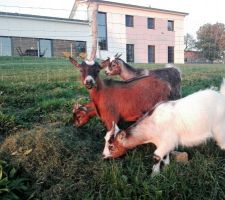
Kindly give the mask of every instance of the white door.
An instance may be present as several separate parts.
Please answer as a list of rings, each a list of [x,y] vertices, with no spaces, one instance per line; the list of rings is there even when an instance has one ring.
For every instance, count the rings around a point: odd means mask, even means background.
[[[50,40],[40,39],[39,42],[39,56],[42,57],[52,57],[52,41]]]
[[[0,56],[11,56],[12,54],[11,38],[5,37],[0,37]]]

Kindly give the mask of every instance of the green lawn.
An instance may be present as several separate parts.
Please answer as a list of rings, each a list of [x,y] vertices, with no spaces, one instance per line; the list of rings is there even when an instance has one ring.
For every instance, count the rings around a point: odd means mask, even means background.
[[[20,58],[10,57],[0,57],[0,160],[4,160],[19,169],[18,177],[26,178],[28,189],[24,191],[17,191],[17,195],[22,199],[39,199],[50,200],[85,199],[185,199],[210,199],[225,199],[225,154],[218,148],[214,142],[210,141],[203,145],[193,148],[178,148],[189,153],[190,161],[186,164],[172,162],[161,174],[153,178],[151,176],[153,145],[145,145],[128,152],[124,157],[109,161],[102,160],[102,153],[104,146],[104,137],[106,132],[100,120],[92,119],[88,124],[81,128],[76,128],[71,125],[73,103],[77,102],[84,103],[88,101],[88,93],[79,80],[79,72],[65,59],[53,59],[25,57]],[[222,79],[225,75],[225,65],[202,65],[179,65],[182,72],[182,92],[184,96],[211,86],[219,87]],[[164,65],[156,65],[136,64],[137,67],[158,68]],[[0,194],[0,199],[7,199],[7,192]],[[0,192],[1,190],[1,177],[0,179]]]

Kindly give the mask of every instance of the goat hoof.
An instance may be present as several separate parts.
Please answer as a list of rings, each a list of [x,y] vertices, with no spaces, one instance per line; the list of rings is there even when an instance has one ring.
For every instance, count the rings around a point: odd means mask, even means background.
[[[157,176],[157,174],[158,176],[160,172],[158,171],[153,171],[151,174],[152,179],[153,178]]]

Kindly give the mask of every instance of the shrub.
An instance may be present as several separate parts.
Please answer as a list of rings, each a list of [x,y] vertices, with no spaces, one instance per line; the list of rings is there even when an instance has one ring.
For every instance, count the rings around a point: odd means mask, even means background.
[[[0,195],[2,200],[16,200],[23,199],[24,197],[24,192],[28,189],[27,184],[27,180],[24,178],[19,177],[18,169],[17,169],[11,165],[6,162],[2,160],[0,160]]]
[[[16,125],[15,118],[14,116],[7,115],[3,113],[0,110],[0,132],[2,135],[0,136],[3,136],[11,132],[15,126]]]

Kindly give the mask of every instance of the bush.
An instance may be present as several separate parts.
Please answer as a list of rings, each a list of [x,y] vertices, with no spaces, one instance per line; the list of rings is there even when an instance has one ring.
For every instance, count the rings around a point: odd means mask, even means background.
[[[27,184],[27,180],[18,176],[18,169],[17,169],[11,165],[6,162],[2,160],[0,160],[0,195],[2,200],[16,200],[23,199],[24,197],[23,193],[28,189]]]
[[[0,136],[3,136],[11,132],[14,128],[16,124],[15,119],[15,117],[13,116],[8,115],[4,114],[0,111],[0,132],[2,135]]]

